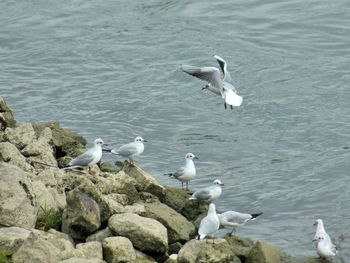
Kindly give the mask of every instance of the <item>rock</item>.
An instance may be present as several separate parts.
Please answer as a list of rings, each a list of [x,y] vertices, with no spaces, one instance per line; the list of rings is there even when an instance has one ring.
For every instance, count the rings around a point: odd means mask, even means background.
[[[89,242],[77,244],[76,249],[80,251],[81,251],[85,258],[90,259],[99,259],[103,260],[103,251],[101,242],[95,241],[91,241],[93,242]]]
[[[197,218],[202,214],[207,214],[208,208],[208,204],[204,202],[193,200],[189,200],[189,201],[186,205],[182,211],[182,213],[187,219],[191,221],[196,219]]]
[[[62,218],[62,231],[70,235],[75,239],[84,239],[90,234],[97,230],[101,226],[100,214],[100,210],[98,204],[91,198],[87,194],[83,193],[76,189],[67,193],[67,207],[64,212]]]
[[[134,164],[130,164],[129,162],[125,161],[124,163],[123,170],[124,172],[136,180],[140,188],[141,189],[137,189],[141,192],[147,192],[152,194],[156,196],[161,200],[164,198],[165,194],[165,188],[153,177]]]
[[[145,204],[143,203],[136,203],[130,206],[125,206],[123,212],[126,213],[132,213],[136,214],[141,215],[141,214],[146,212],[145,208]]]
[[[176,254],[171,254],[169,257],[164,263],[178,263],[177,259],[178,257],[178,255]]]
[[[279,251],[273,246],[263,241],[257,241],[254,246],[251,250],[246,261],[246,263],[279,263],[281,262],[280,255]]]
[[[7,105],[4,99],[0,95],[0,130],[4,130],[8,127],[12,127],[11,128],[15,127],[16,123],[16,121],[15,121],[11,110]]]
[[[134,179],[127,175],[122,171],[121,171],[116,174],[106,173],[100,174],[100,176],[97,180],[97,186],[101,192],[101,193],[105,195],[110,194],[123,194],[128,198],[127,203],[127,204],[131,204],[137,201],[138,193],[137,189],[136,188],[137,183]]]
[[[102,172],[113,173],[118,173],[120,170],[121,169],[117,167],[111,163],[106,162],[102,162],[100,165],[100,169]]]
[[[88,259],[82,258],[75,257],[71,258],[57,262],[60,263],[105,263],[105,261],[100,259],[94,258],[96,259]]]
[[[177,254],[183,246],[184,245],[179,242],[175,242],[175,243],[170,244],[168,248],[168,254]]]
[[[236,236],[232,236],[228,234],[228,235],[225,236],[225,240],[230,244],[231,248],[236,256],[240,258],[242,262],[245,262],[250,252],[254,245],[254,242],[251,240],[247,238],[244,238]]]
[[[28,178],[28,174],[19,168],[13,165],[2,162],[0,162],[0,176],[1,180],[0,189],[0,225],[7,226],[16,226],[24,228],[34,228],[37,217],[37,206],[35,197],[31,182]]]
[[[82,136],[75,132],[60,127],[58,122],[52,122],[54,123],[49,123],[33,124],[33,127],[38,137],[47,126],[51,129],[52,135],[52,140],[54,147],[55,151],[54,153],[57,160],[67,155],[73,157],[78,155],[85,151],[86,140]]]
[[[156,263],[156,261],[151,257],[141,252],[142,251],[135,250],[136,255],[136,259],[133,261],[131,262],[134,263]]]
[[[38,230],[33,229],[30,237],[25,240],[20,248],[12,256],[13,262],[20,263],[36,263],[57,262],[74,257],[83,257],[82,253],[74,248],[73,244],[68,236],[62,233],[52,230],[46,232]]]
[[[123,236],[129,238],[134,246],[142,251],[148,252],[159,253],[165,253],[168,247],[167,232],[166,228],[160,223],[154,219],[142,217],[136,214],[128,213],[122,214],[116,214],[111,217],[108,222],[108,225],[111,230],[118,235]]]
[[[0,228],[0,250],[3,254],[7,255],[11,255],[17,251],[26,239],[30,236],[31,232],[28,230],[22,228],[14,227],[2,227],[4,228]]]
[[[145,206],[146,212],[140,215],[147,217],[155,219],[161,223],[167,228],[168,234],[168,239],[169,243],[180,242],[184,243],[190,239],[190,236],[194,234],[195,228],[193,224],[189,222],[186,218],[168,206],[158,202],[153,203],[146,203]]]
[[[183,208],[185,207],[188,202],[190,202],[188,198],[189,198],[188,192],[184,190],[176,188],[170,187],[165,187],[165,195],[162,201],[162,202],[175,210],[179,213],[182,213]]]
[[[12,144],[8,142],[4,142],[0,143],[0,161],[15,165],[16,166],[27,172],[33,172],[33,167],[28,163],[27,162],[25,158],[17,148]]]
[[[31,176],[31,180],[34,181],[41,181],[45,186],[46,187],[51,187],[61,191],[62,193],[64,190],[62,186],[63,185],[64,171],[58,168],[46,167],[46,169],[41,171],[37,174]]]
[[[105,238],[113,236],[113,234],[111,230],[108,227],[104,229],[96,232],[87,237],[86,241],[89,242],[93,241],[97,241],[102,242]]]
[[[206,239],[202,240],[192,240],[186,243],[178,253],[178,259],[177,259],[179,263],[215,263],[224,262],[241,263],[240,259],[234,255],[228,242],[224,239]]]
[[[57,162],[54,155],[54,151],[52,145],[52,134],[50,129],[49,128],[45,128],[40,135],[38,139],[29,144],[22,150],[22,154],[27,157],[28,157],[29,161],[33,164],[34,167],[38,168],[45,169],[49,166],[57,167]]]
[[[131,242],[128,238],[122,237],[109,237],[104,240],[102,244],[103,246],[104,256],[105,260],[109,263],[130,262],[134,260],[136,260],[136,254],[134,250],[133,246]]]
[[[34,130],[32,124],[28,123],[24,123],[19,125],[14,128],[7,127],[5,130],[5,138],[11,143],[15,145],[18,149],[22,149],[26,146],[31,143],[36,139],[36,135]]]
[[[38,207],[45,207],[45,209],[51,209],[56,212],[63,211],[63,210],[66,206],[66,198],[64,193],[59,194],[55,188],[47,187],[40,181],[35,181],[32,183],[34,195],[35,194]],[[39,211],[39,216],[40,214],[40,209]]]

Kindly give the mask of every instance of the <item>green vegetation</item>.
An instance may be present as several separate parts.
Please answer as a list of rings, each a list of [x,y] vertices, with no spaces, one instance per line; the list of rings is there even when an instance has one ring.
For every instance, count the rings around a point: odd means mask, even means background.
[[[57,212],[51,208],[47,208],[46,203],[44,206],[40,206],[40,208],[38,212],[38,219],[36,224],[36,228],[39,229],[43,229],[41,230],[47,231],[52,228],[57,229],[55,230],[60,230],[61,224],[61,213]]]
[[[11,256],[9,256],[4,252],[0,251],[0,263],[13,263],[13,262],[10,257]]]

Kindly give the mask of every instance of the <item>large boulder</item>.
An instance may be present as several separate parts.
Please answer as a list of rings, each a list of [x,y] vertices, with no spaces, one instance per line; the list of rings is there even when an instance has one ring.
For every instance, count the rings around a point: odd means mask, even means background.
[[[236,256],[240,258],[242,262],[246,262],[245,261],[249,255],[250,252],[254,245],[254,242],[250,239],[237,236],[233,236],[228,234],[228,235],[225,236],[225,240],[230,244],[232,250]]]
[[[254,246],[251,250],[246,261],[246,263],[280,263],[281,261],[280,252],[273,246],[263,241],[257,241]]]
[[[70,237],[62,233],[52,230],[46,232],[33,229],[30,237],[25,240],[20,248],[12,256],[12,260],[17,263],[37,263],[58,262],[62,260],[68,259],[73,257],[84,258],[83,252],[75,249]]]
[[[107,228],[98,231],[94,233],[87,237],[86,241],[88,242],[97,241],[102,242],[105,238],[113,236],[113,234],[111,230],[107,227]]]
[[[156,220],[149,218],[142,217],[136,214],[130,213],[126,213],[122,214],[116,214],[111,217],[108,222],[109,228],[117,235],[123,236],[128,238],[132,242],[133,246],[141,250],[142,251],[156,253],[165,253],[168,247],[167,230],[163,225]]]
[[[64,212],[62,218],[62,231],[70,235],[75,239],[84,239],[90,234],[100,228],[101,224],[100,214],[100,210],[98,204],[91,198],[86,194],[81,192],[77,189],[67,192],[67,207]]]
[[[190,222],[183,216],[171,208],[166,205],[159,202],[155,202],[151,203],[146,203],[145,208],[146,212],[140,215],[147,217],[155,219],[161,223],[167,228],[168,234],[168,239],[169,243],[180,242],[185,242],[189,240],[191,235],[193,235],[195,231],[194,225]]]
[[[205,239],[203,240],[192,240],[186,243],[178,253],[178,260],[177,258],[178,263],[226,263],[224,262],[231,263],[241,263],[240,259],[234,255],[228,242],[224,239]]]
[[[24,123],[19,125],[14,128],[9,127],[5,129],[5,138],[11,143],[15,145],[18,149],[22,149],[26,146],[31,143],[36,139],[36,135],[34,130],[32,124],[28,123]]]
[[[30,236],[31,232],[28,230],[22,228],[14,227],[2,227],[4,228],[0,228],[0,250],[3,254],[7,255],[11,255],[17,251],[26,239]]]
[[[93,241],[91,242],[81,243],[76,245],[76,249],[81,252],[83,254],[85,258],[90,259],[98,259],[103,260],[103,254],[102,243],[97,241]]]
[[[37,218],[37,212],[38,210],[36,202],[36,198],[33,190],[31,181],[28,178],[28,174],[19,168],[13,165],[2,162],[0,162],[0,178],[1,182],[0,187],[0,225],[7,226],[16,226],[24,228],[34,228]]]
[[[58,193],[58,191],[54,188],[50,187],[46,187],[43,182],[39,181],[34,181],[33,183],[32,181],[33,190],[34,194],[35,194],[38,207],[43,207],[46,209],[51,209],[56,212],[63,211],[63,210],[66,206],[66,197],[64,193]]]
[[[165,194],[165,187],[164,187],[153,177],[139,167],[134,164],[130,164],[128,161],[124,161],[123,171],[130,176],[135,179],[138,184],[139,188],[138,190],[141,192],[147,192],[152,194],[156,196],[161,200],[164,198]]]
[[[3,142],[1,143],[0,144],[0,161],[2,161],[16,166],[27,172],[33,172],[34,170],[32,166],[28,163],[27,163],[26,159],[16,147],[16,146],[8,142]]]
[[[103,245],[104,257],[107,262],[108,263],[112,263],[131,262],[135,260],[136,260],[136,253],[131,242],[128,238],[119,236],[120,237],[110,237],[105,239],[102,244]]]
[[[7,105],[4,99],[0,95],[0,130],[4,130],[8,127],[15,127],[16,123],[15,121],[11,110]]]

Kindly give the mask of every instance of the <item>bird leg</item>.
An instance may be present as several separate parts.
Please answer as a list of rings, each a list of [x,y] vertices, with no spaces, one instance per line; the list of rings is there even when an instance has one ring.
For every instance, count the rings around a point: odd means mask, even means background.
[[[180,182],[182,183],[182,190],[184,190],[183,183],[184,182]]]
[[[231,104],[230,106],[231,110],[233,110],[233,106]]]
[[[188,187],[188,180],[186,183],[186,190],[188,191],[189,190]]]
[[[225,101],[224,103],[224,105],[225,111],[227,109],[227,105]]]

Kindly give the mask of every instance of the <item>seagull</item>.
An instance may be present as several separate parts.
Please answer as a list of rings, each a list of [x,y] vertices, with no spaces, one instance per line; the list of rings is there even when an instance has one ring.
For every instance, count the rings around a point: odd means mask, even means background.
[[[196,67],[188,65],[181,65],[183,71],[188,74],[208,82],[206,86],[201,90],[207,89],[218,95],[221,95],[224,100],[224,106],[226,110],[228,105],[229,105],[232,110],[234,106],[240,106],[243,100],[243,98],[237,94],[236,88],[231,84],[231,78],[229,73],[227,70],[227,64],[225,60],[218,56],[214,55],[219,64],[224,76],[222,80],[221,76],[220,71],[217,67]]]
[[[186,166],[181,167],[178,169],[173,173],[166,174],[173,178],[177,179],[177,180],[181,181],[182,185],[182,190],[184,181],[186,184],[186,190],[188,190],[188,184],[190,180],[191,180],[195,177],[196,173],[195,165],[194,164],[193,159],[198,159],[198,157],[191,153],[187,153],[185,157],[186,162],[185,165]]]
[[[336,254],[337,250],[336,246],[332,243],[330,236],[325,231],[322,219],[317,219],[314,224],[316,227],[316,232],[313,241],[314,242],[317,249],[317,253],[318,253],[320,257],[330,258]]]
[[[135,141],[124,145],[117,149],[103,149],[103,152],[109,152],[113,154],[119,155],[125,158],[128,158],[131,164],[135,164],[134,163],[133,157],[137,156],[143,153],[144,149],[144,142],[148,142],[146,140],[139,136],[138,136],[133,140]]]
[[[210,203],[209,205],[208,212],[207,216],[202,219],[198,230],[198,239],[200,240],[205,238],[205,236],[211,236],[211,237],[219,230],[220,222],[217,214],[216,213],[215,205],[214,203]]]
[[[89,173],[90,171],[90,166],[91,166],[99,162],[102,156],[102,147],[100,146],[107,146],[107,144],[104,144],[103,140],[99,138],[97,138],[94,142],[94,146],[85,152],[69,162],[63,169],[71,169],[79,167],[89,167]]]
[[[328,241],[327,236],[323,234],[320,234],[317,239],[317,252],[319,256],[328,259],[329,257],[332,263],[332,257],[334,257],[335,256],[337,252],[337,248],[336,247],[333,243]]]
[[[220,225],[225,228],[231,229],[232,227],[232,232],[229,234],[233,235],[234,232],[237,226],[238,227],[243,226],[246,222],[254,220],[263,213],[248,214],[250,213],[242,213],[234,211],[226,211],[226,212],[219,214],[218,215],[220,221]]]
[[[222,192],[222,186],[224,186],[224,184],[219,180],[217,179],[213,181],[213,183],[214,185],[207,187],[201,190],[199,190],[193,193],[189,200],[198,200],[202,201],[211,202],[219,198]]]

